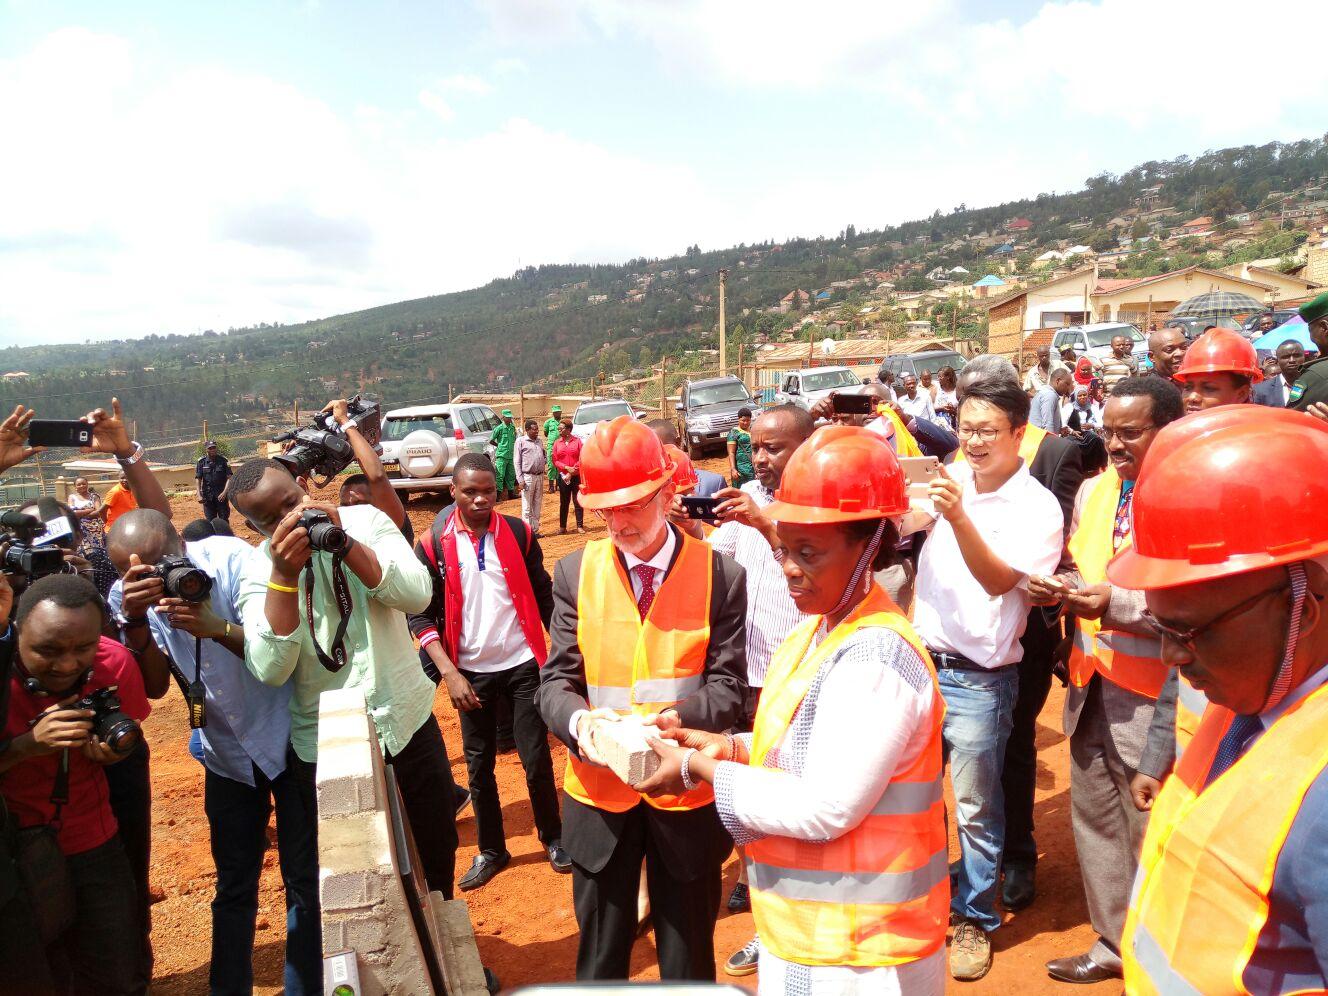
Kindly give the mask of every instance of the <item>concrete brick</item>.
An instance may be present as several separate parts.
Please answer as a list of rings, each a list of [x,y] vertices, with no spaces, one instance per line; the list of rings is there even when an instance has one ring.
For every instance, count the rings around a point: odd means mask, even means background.
[[[390,940],[388,926],[380,916],[365,916],[352,918],[344,921],[346,947],[357,952],[363,958],[369,958],[374,954],[387,949]]]
[[[593,744],[606,763],[623,782],[629,785],[638,784],[653,775],[660,765],[660,759],[646,741],[650,738],[658,738],[661,732],[654,726],[646,726],[630,716],[616,722],[597,720],[592,724],[591,735]]]
[[[324,694],[320,702],[319,733],[319,755],[316,778],[319,816],[331,816],[374,811],[380,803],[373,752],[365,747],[371,739],[376,740],[376,733],[368,717],[362,692],[357,689],[340,689]]]
[[[477,947],[467,905],[464,900],[444,901],[441,893],[433,892],[430,896],[436,933],[440,943],[440,959],[449,996],[485,996],[487,989],[483,967]]]
[[[333,912],[353,911],[374,906],[382,900],[384,893],[382,872],[375,870],[356,870],[337,872],[325,865],[320,870],[320,903],[323,910]]]

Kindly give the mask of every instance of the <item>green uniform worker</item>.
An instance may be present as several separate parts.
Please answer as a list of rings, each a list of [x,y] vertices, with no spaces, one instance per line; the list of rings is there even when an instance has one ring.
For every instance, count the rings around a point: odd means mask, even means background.
[[[546,453],[548,468],[548,478],[552,489],[556,473],[553,463],[552,454],[553,446],[559,435],[559,428],[562,410],[560,405],[555,404],[551,409],[551,415],[543,424],[542,430],[546,441]]]
[[[516,493],[517,483],[514,464],[514,450],[517,432],[513,422],[513,416],[510,410],[504,409],[502,413],[503,422],[491,434],[491,442],[495,449],[495,468],[498,499],[503,500]]]
[[[1315,406],[1328,406],[1328,291],[1299,307],[1299,315],[1308,325],[1308,334],[1318,350],[1319,358],[1303,366],[1298,379],[1291,389],[1287,407],[1294,410],[1318,414],[1322,417],[1328,417],[1328,408]]]

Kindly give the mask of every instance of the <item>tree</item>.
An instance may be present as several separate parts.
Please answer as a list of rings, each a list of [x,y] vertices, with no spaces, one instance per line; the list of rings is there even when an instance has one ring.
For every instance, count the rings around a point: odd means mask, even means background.
[[[845,241],[850,242],[854,241],[856,239],[857,233],[855,226],[850,223],[846,228],[844,233]]]
[[[1130,239],[1137,240],[1149,235],[1149,225],[1141,218],[1137,218],[1130,229]]]
[[[1235,213],[1241,210],[1241,204],[1231,183],[1224,183],[1210,190],[1206,191],[1201,199],[1201,206],[1204,213],[1210,216],[1217,222],[1224,221],[1229,214]]]
[[[1090,248],[1097,252],[1106,252],[1115,248],[1117,244],[1117,240],[1110,230],[1102,229],[1092,234],[1089,243]]]

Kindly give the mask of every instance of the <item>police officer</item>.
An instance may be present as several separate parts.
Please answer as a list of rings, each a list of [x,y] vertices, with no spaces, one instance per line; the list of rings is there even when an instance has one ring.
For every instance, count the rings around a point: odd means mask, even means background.
[[[226,458],[220,454],[215,440],[209,440],[206,444],[206,455],[196,462],[197,495],[203,507],[203,517],[209,520],[219,517],[229,521],[230,510],[228,500],[223,496],[226,485],[232,473]]]
[[[1287,407],[1299,411],[1304,411],[1328,418],[1328,292],[1324,292],[1299,308],[1299,315],[1308,325],[1308,334],[1319,351],[1319,358],[1303,367],[1297,380],[1290,392]]]

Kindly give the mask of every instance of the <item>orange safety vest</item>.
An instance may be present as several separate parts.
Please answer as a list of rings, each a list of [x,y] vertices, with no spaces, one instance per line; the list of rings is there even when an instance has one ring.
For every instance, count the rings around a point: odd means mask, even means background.
[[[1306,793],[1328,765],[1328,686],[1322,686],[1286,711],[1225,773],[1203,788],[1220,743],[1234,716],[1227,708],[1210,705],[1188,750],[1164,785],[1152,809],[1122,944],[1126,990],[1130,993],[1249,993],[1242,979],[1269,914],[1269,896],[1279,856]]]
[[[1095,672],[1125,689],[1156,700],[1167,675],[1167,666],[1161,661],[1161,638],[1103,628],[1100,619],[1077,618],[1069,662],[1070,679],[1076,687],[1086,687]],[[1115,468],[1109,468],[1092,484],[1083,504],[1078,526],[1067,547],[1087,585],[1096,585],[1106,581],[1106,565],[1114,554],[1112,542],[1122,483]],[[1121,543],[1123,547],[1131,543],[1128,534]]]
[[[1204,693],[1195,688],[1180,674],[1176,711],[1176,756],[1178,760],[1192,741],[1209,703]]]
[[[612,709],[622,714],[650,715],[674,705],[701,689],[709,639],[713,549],[708,545],[679,532],[681,547],[673,566],[659,586],[647,617],[642,621],[628,577],[609,538],[589,542],[583,553],[578,596],[578,645],[583,656],[589,707]],[[608,812],[626,812],[642,800],[659,809],[688,811],[713,802],[713,789],[704,783],[682,796],[645,797],[628,787],[609,768],[588,764],[569,751],[563,787],[573,799]]]
[[[869,815],[860,824],[835,840],[823,842],[776,836],[762,838],[744,848],[755,921],[763,946],[785,960],[810,965],[891,966],[918,960],[939,949],[945,942],[949,903],[949,883],[942,783],[941,729],[945,710],[929,655],[899,608],[875,585],[865,600],[810,653],[810,643],[822,621],[818,616],[795,628],[773,657],[755,721],[750,765],[761,768],[770,750],[782,739],[821,666],[855,633],[867,627],[885,627],[897,633],[916,649],[931,673],[933,706],[928,746],[910,766],[896,772]]]
[[[1017,452],[1026,467],[1030,467],[1033,460],[1036,456],[1042,442],[1048,436],[1046,431],[1031,424],[1025,424],[1025,432]],[[967,462],[962,446],[955,454],[953,462]]]

